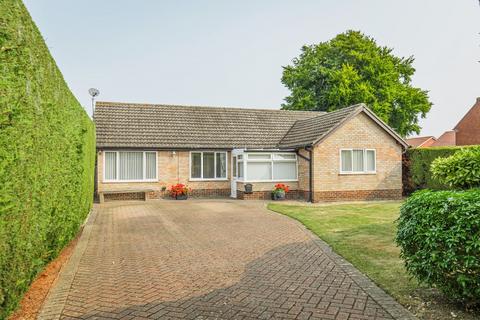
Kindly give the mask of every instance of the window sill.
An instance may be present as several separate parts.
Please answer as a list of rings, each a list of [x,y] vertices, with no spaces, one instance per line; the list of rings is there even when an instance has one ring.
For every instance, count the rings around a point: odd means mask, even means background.
[[[375,175],[378,173],[376,172],[340,172],[339,175]]]
[[[194,182],[202,182],[217,181],[222,182],[229,181],[229,179],[227,178],[217,179],[211,178],[213,179],[204,179],[194,178],[190,178],[189,181]]]
[[[292,179],[274,180],[239,180],[238,178],[237,182],[248,183],[272,183],[289,182],[298,182],[298,179]]]
[[[153,179],[155,180],[103,180],[102,183],[154,183],[160,181],[157,179]]]

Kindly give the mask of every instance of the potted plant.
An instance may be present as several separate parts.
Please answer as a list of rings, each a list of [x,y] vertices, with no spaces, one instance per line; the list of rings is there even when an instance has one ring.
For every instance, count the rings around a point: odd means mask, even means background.
[[[188,193],[192,190],[187,186],[183,184],[179,183],[175,185],[170,186],[169,193],[171,197],[177,200],[186,200],[188,197]]]
[[[279,183],[275,185],[273,190],[272,193],[272,199],[275,200],[284,200],[286,195],[289,191],[289,186],[286,185],[281,183]]]

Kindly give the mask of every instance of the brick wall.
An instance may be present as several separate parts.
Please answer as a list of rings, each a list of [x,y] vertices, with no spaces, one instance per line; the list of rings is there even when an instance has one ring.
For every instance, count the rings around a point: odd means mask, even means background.
[[[230,178],[231,180],[230,151],[227,156],[228,161],[227,166],[227,172],[228,180],[222,181],[191,181],[189,177],[190,171],[189,164],[190,151],[176,151],[174,155],[171,151],[158,151],[158,157],[157,161],[158,167],[158,181],[154,182],[123,182],[107,183],[103,182],[103,158],[104,152],[97,152],[98,160],[97,168],[98,172],[97,178],[98,186],[98,191],[135,190],[148,189],[152,191],[147,194],[147,199],[156,199],[168,196],[166,192],[162,191],[162,187],[169,188],[172,184],[181,183],[185,184],[192,188],[192,197],[226,197],[230,196]]]
[[[321,191],[315,192],[314,195],[315,202],[328,201],[336,201],[359,200],[397,200],[402,199],[402,190],[396,189],[387,189],[385,190],[355,190]]]
[[[361,113],[346,123],[314,148],[313,156],[314,160],[314,184],[313,188],[314,202],[329,200],[360,200],[398,198],[402,189],[402,169],[401,165],[402,147],[378,125],[365,114]],[[340,152],[341,148],[370,148],[376,150],[376,163],[377,169],[375,174],[340,174]]]
[[[467,145],[480,145],[480,98],[477,98],[476,102],[474,105],[460,121],[455,128],[456,132],[456,145],[460,146]]]
[[[303,190],[308,192],[309,190],[309,170],[310,162],[304,159],[299,156],[297,156],[298,160],[298,190]],[[307,158],[309,158],[310,157],[309,152],[303,149],[299,150],[299,152],[301,156],[302,155]]]
[[[104,201],[109,202],[107,201],[124,200],[146,200],[146,196],[145,193],[141,192],[136,192],[138,193],[120,193],[108,194],[104,195]]]
[[[244,200],[272,200],[272,195],[271,191],[252,191],[254,192],[248,194],[243,191],[237,191],[237,199]],[[304,199],[304,195],[302,191],[294,190],[292,190],[286,194],[286,199],[291,200],[302,200]]]

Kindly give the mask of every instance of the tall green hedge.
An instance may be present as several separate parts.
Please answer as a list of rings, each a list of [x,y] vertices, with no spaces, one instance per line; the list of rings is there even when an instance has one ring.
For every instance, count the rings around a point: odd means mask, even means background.
[[[77,233],[92,206],[95,147],[93,123],[67,86],[41,35],[23,4],[20,0],[1,0],[0,5],[0,319],[6,318],[14,309],[36,275]]]
[[[470,148],[468,147],[434,147],[430,148],[417,148],[409,149],[406,151],[403,163],[403,175],[404,192],[407,194],[419,189],[445,190],[450,189],[450,187],[442,183],[433,177],[431,170],[431,163],[438,157],[444,158],[452,155],[463,148]]]

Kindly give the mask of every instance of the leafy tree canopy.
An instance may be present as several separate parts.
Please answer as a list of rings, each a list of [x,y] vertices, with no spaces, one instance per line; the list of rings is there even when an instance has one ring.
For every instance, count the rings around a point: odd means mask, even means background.
[[[361,102],[366,103],[373,112],[403,136],[413,133],[419,133],[421,128],[418,123],[419,116],[423,118],[433,105],[429,102],[428,92],[412,86],[411,79],[415,71],[412,65],[414,60],[412,56],[407,58],[394,56],[391,48],[378,46],[374,39],[365,35],[358,31],[347,31],[326,42],[303,47],[300,56],[294,59],[292,65],[284,67],[282,82],[292,92],[286,99],[281,109],[294,110],[307,110],[332,111]]]

